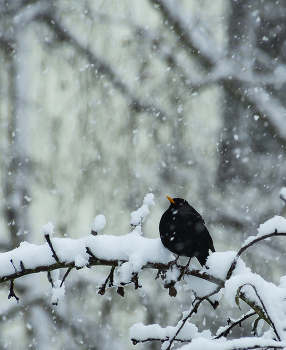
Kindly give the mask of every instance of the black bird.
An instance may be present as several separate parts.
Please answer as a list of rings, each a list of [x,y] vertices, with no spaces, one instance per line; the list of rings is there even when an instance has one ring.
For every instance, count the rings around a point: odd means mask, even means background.
[[[160,236],[163,245],[172,252],[181,256],[191,257],[196,257],[202,266],[205,265],[207,258],[209,255],[209,250],[215,252],[213,241],[201,215],[184,199],[180,198],[172,198],[168,196],[167,197],[170,202],[170,206],[164,213],[161,218],[159,226]]]

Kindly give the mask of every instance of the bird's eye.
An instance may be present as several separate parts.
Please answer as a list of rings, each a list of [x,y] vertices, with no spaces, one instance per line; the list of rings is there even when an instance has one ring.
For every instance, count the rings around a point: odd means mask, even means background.
[[[183,205],[183,203],[181,202],[178,204]]]

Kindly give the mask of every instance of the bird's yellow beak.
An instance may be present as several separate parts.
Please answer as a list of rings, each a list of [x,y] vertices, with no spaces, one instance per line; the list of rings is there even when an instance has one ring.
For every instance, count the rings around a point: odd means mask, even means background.
[[[175,202],[171,197],[167,196],[166,196],[169,201],[174,204],[175,204]]]

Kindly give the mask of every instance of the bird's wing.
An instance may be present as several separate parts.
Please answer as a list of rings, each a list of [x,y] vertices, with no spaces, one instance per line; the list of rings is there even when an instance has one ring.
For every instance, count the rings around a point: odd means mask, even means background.
[[[203,232],[204,238],[207,244],[208,248],[209,249],[213,252],[215,252],[215,248],[214,247],[212,238],[207,228],[203,219],[198,213],[198,215],[196,214],[192,214],[195,216],[203,223],[205,230]]]
[[[191,208],[190,213],[196,215],[197,216],[204,221],[201,215],[192,207]]]

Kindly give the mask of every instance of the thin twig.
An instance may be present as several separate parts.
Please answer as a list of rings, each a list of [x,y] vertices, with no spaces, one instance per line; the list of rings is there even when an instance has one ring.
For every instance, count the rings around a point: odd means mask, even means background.
[[[177,336],[184,326],[189,318],[195,313],[197,313],[197,311],[200,305],[205,299],[206,298],[201,298],[203,299],[197,299],[195,306],[193,302],[193,306],[194,305],[192,309],[188,315],[183,319],[181,324],[179,328],[177,330],[175,334],[171,339],[167,348],[166,349],[166,350],[170,350],[173,342],[175,341]]]
[[[286,236],[286,233],[278,233],[276,228],[276,230],[273,233],[262,236],[255,239],[246,245],[241,248],[237,254],[230,267],[227,274],[226,280],[228,280],[231,276],[236,266],[238,260],[242,253],[247,249],[256,243],[260,241],[271,237],[278,236]]]
[[[214,339],[218,339],[222,337],[226,337],[228,335],[232,328],[233,328],[237,325],[241,325],[242,322],[255,315],[256,315],[256,312],[250,312],[244,315],[240,318],[234,321],[230,326],[215,337]]]
[[[51,241],[50,238],[49,234],[45,234],[47,235],[44,235],[47,242],[52,252],[52,255],[54,259],[55,259],[58,264],[60,261],[54,249]]]
[[[13,262],[13,259],[10,259],[10,261],[15,271],[16,274],[18,272]]]
[[[22,270],[25,270],[25,267],[22,260],[20,260],[20,266]]]
[[[10,289],[8,297],[9,300],[12,296],[13,297],[16,299],[17,303],[19,302],[19,296],[18,298],[14,291],[14,280],[11,280],[10,283]]]
[[[159,338],[149,338],[141,340],[139,340],[132,338],[131,340],[133,344],[133,345],[137,345],[139,343],[143,343],[151,341],[159,341],[163,343],[164,342],[168,341],[169,339],[169,337],[167,337],[163,339]],[[174,340],[178,342],[185,343],[190,342],[192,340],[182,339],[177,338]]]
[[[87,248],[86,246],[86,250],[87,254],[89,254],[96,262],[97,259],[88,246]]]
[[[131,283],[132,281],[134,284],[135,290],[139,289],[137,288],[142,288],[142,285],[139,284],[139,278],[138,273],[134,273],[131,279]]]
[[[54,284],[51,276],[51,272],[49,270],[47,273],[47,277],[50,284],[51,284],[52,288],[54,288]]]
[[[99,289],[98,294],[103,295],[105,294],[106,290],[107,283],[109,282],[109,287],[112,287],[113,285],[114,275],[115,267],[113,266],[110,271],[110,272],[105,281]]]
[[[69,273],[70,273],[72,269],[73,268],[69,267],[66,272],[61,282],[60,286],[61,288],[63,284]]]

